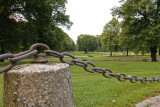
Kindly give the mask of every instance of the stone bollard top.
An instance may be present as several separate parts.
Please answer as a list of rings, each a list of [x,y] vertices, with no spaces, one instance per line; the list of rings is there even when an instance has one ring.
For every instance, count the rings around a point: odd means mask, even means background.
[[[47,63],[45,64],[27,64],[16,66],[12,68],[12,72],[11,73],[26,73],[37,72],[41,72],[45,71],[46,72],[47,71],[52,72],[53,69],[54,71],[55,72],[60,70],[61,69],[65,69],[63,68],[69,67],[69,65],[64,63]],[[11,72],[7,72],[9,73]]]

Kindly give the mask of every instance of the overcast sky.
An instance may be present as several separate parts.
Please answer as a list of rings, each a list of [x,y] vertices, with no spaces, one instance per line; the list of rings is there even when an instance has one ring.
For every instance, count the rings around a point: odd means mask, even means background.
[[[68,0],[68,2],[66,6],[66,14],[69,15],[70,15],[70,19],[73,23],[73,24],[70,30],[68,30],[64,28],[63,29],[76,43],[77,37],[81,34],[98,35],[100,35],[102,33],[104,25],[112,19],[111,10],[109,10],[115,6],[119,6],[119,0]]]

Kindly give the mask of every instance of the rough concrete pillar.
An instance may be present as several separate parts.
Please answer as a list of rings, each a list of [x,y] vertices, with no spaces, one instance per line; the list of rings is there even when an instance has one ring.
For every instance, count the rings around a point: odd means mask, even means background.
[[[3,102],[3,106],[6,107],[74,107],[73,93],[72,91],[71,76],[69,66],[68,64],[60,63],[49,63],[45,64],[29,64],[17,66],[15,67],[11,70],[6,73],[4,73],[4,87]]]

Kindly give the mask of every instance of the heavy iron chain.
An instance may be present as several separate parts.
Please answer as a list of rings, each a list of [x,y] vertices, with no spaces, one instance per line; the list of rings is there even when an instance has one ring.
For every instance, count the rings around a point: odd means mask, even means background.
[[[9,53],[0,55],[0,60],[7,58],[9,59],[10,64],[7,66],[1,69],[0,70],[0,74],[4,72],[5,72],[9,71],[12,67],[16,65],[16,61],[17,62],[26,58],[37,55],[38,53],[39,52],[35,49],[38,47],[42,47],[46,49],[45,50],[43,54],[43,56],[51,56],[59,58],[59,59],[62,63],[66,63],[70,65],[76,65],[84,68],[84,70],[90,73],[96,73],[94,72],[100,73],[106,78],[113,78],[113,77],[118,79],[119,81],[123,82],[127,80],[128,80],[132,83],[137,83],[139,80],[141,83],[145,83],[149,81],[149,82],[154,83],[155,81],[160,82],[160,76],[155,77],[157,78],[151,77],[148,80],[146,77],[142,77],[138,78],[138,77],[133,75],[131,76],[127,76],[123,73],[118,73],[118,74],[111,72],[113,71],[107,68],[100,68],[96,67],[96,65],[91,62],[87,61],[86,62],[79,60],[76,59],[76,57],[68,53],[61,53],[51,50],[50,49],[47,45],[41,43],[37,43],[33,45],[32,45],[28,51],[25,51],[17,54],[13,54]],[[70,61],[68,61],[64,60],[65,55],[73,59]],[[89,64],[90,66],[91,64],[92,68],[91,70],[87,68]]]

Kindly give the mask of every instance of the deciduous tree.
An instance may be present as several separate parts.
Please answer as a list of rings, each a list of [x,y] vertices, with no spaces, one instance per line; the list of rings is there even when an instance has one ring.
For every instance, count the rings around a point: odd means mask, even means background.
[[[110,52],[110,56],[112,56],[112,52],[118,50],[119,40],[120,25],[117,19],[115,18],[113,18],[110,22],[105,25],[104,28],[101,39],[102,43],[102,47],[106,47]]]
[[[65,33],[65,35],[63,45],[63,51],[75,51],[76,50],[76,46],[74,42],[68,35],[68,34]]]
[[[70,28],[72,24],[73,23],[69,20],[69,16],[65,14],[65,9],[66,11],[65,5],[67,2],[67,0],[0,0],[0,50],[0,54],[2,54],[8,52],[17,52],[19,51],[28,49],[29,48],[27,47],[36,42],[42,42],[48,44],[51,48],[59,50],[62,46],[62,43],[64,39],[64,34],[63,30],[60,29],[59,26],[64,26],[68,28]],[[10,17],[14,14],[18,14],[20,15],[22,20],[21,21],[17,21],[14,17]]]
[[[89,51],[93,51],[97,50],[98,46],[98,40],[95,36],[89,35],[85,35],[81,34],[83,35],[78,36],[77,42],[78,50],[80,51],[84,51],[86,53]]]
[[[152,61],[157,61],[156,57],[157,49],[158,45],[159,47],[160,33],[160,0],[121,0],[121,5],[122,6],[113,8],[112,11],[113,16],[117,16],[123,19],[122,24],[122,31],[125,36],[130,40],[129,44],[135,45],[135,47],[139,47],[140,48],[142,46],[148,47],[148,49],[150,49]]]

